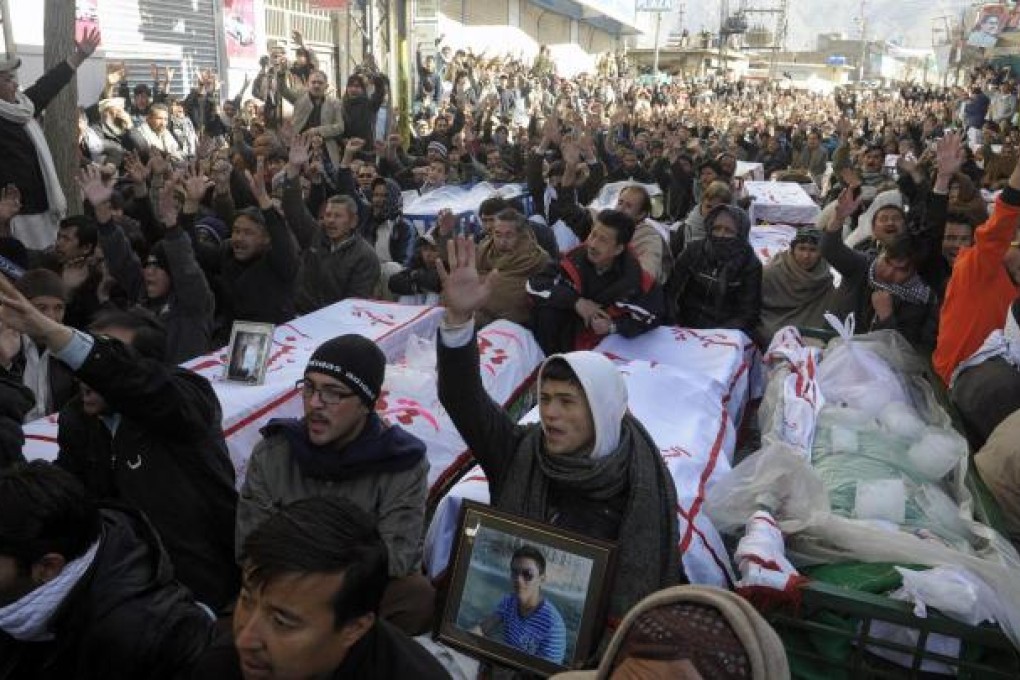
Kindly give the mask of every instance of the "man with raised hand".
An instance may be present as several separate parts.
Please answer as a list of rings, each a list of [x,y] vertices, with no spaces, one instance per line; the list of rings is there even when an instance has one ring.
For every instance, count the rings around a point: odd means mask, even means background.
[[[647,594],[679,582],[682,575],[677,547],[676,489],[654,441],[640,422],[628,413],[627,386],[611,361],[599,353],[583,351],[552,355],[540,366],[538,380],[540,423],[518,425],[486,392],[481,381],[474,314],[485,305],[498,271],[481,278],[476,267],[475,243],[464,236],[449,244],[449,270],[440,265],[446,312],[440,327],[438,350],[438,398],[487,476],[492,506],[499,509],[618,544],[620,558],[610,592],[609,618],[619,618]]]

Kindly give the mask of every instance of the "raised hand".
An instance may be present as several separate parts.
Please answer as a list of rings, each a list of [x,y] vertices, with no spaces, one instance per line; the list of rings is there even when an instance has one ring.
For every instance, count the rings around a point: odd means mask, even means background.
[[[99,166],[93,164],[86,167],[81,170],[78,176],[78,181],[85,197],[94,207],[98,207],[107,204],[111,199],[113,192],[112,184],[109,184],[103,180]]]
[[[449,270],[438,257],[435,261],[442,284],[442,297],[446,310],[447,321],[453,324],[459,324],[470,320],[475,311],[483,305],[491,293],[491,285],[498,273],[495,269],[484,277],[479,275],[476,265],[475,243],[470,237],[462,236],[450,240],[447,245],[448,250]]]
[[[169,169],[169,165],[165,157],[160,151],[153,149],[150,154],[150,157],[148,165],[150,176],[157,177],[157,176],[161,177],[165,175]]]
[[[116,85],[124,78],[126,69],[123,62],[108,62],[106,68],[106,80],[109,85]]]
[[[197,164],[188,168],[187,172],[183,180],[183,185],[185,192],[185,198],[188,203],[197,206],[202,200],[206,193],[214,184],[206,175],[200,172]]]
[[[288,176],[292,177],[296,177],[308,163],[310,159],[312,142],[309,136],[301,135],[294,139],[290,146],[288,158]]]
[[[963,163],[965,158],[965,153],[962,144],[960,133],[953,132],[946,135],[936,143],[936,160],[937,174],[950,177],[959,170]]]
[[[228,193],[230,190],[230,180],[232,169],[231,163],[221,158],[215,162],[212,168],[212,177],[217,193]]]
[[[861,204],[863,199],[862,195],[854,196],[854,187],[847,186],[840,194],[837,200],[836,218],[829,226],[830,230],[834,231],[842,229],[843,221],[857,210]]]
[[[257,158],[257,165],[255,173],[247,171],[245,173],[251,189],[258,202],[260,208],[265,210],[272,206],[272,202],[266,188],[265,164],[263,157]]]
[[[134,152],[128,152],[124,158],[124,169],[131,181],[135,184],[145,185],[149,174],[149,169],[142,163]]]
[[[76,51],[72,58],[78,61],[78,65],[83,62],[91,56],[99,45],[101,41],[101,36],[99,31],[94,28],[86,28],[83,32],[81,39],[75,41]]]
[[[216,147],[216,140],[209,136],[208,136],[203,132],[200,136],[196,150],[196,158],[200,160],[204,160],[211,157]]]
[[[160,189],[157,196],[157,214],[161,223],[168,229],[172,228],[177,224],[180,207],[176,197],[177,181],[167,181]]]

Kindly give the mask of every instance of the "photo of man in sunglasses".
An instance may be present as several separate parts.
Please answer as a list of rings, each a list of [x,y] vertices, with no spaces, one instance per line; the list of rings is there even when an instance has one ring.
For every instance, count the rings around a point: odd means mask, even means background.
[[[546,560],[541,551],[531,545],[523,545],[514,551],[510,565],[510,576],[513,592],[503,596],[491,614],[478,624],[472,632],[496,639],[527,654],[559,664],[563,664],[566,651],[566,629],[562,615],[550,600],[542,596],[542,587],[546,579]]]

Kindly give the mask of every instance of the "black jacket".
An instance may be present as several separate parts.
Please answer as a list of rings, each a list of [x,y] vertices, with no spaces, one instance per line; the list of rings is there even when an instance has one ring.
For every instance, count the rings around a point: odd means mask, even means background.
[[[116,340],[97,336],[92,351],[76,375],[106,399],[109,413],[121,415],[114,434],[102,418],[85,414],[79,397],[59,412],[59,452],[57,464],[76,475],[97,498],[116,498],[145,512],[159,532],[174,565],[177,577],[195,592],[198,599],[216,610],[237,596],[238,580],[233,555],[233,531],[237,498],[234,475],[221,428],[222,413],[218,399],[206,379],[190,371],[144,358]]]
[[[865,333],[875,330],[891,329],[899,331],[920,353],[929,353],[934,350],[938,332],[940,302],[937,292],[933,291],[928,303],[920,304],[893,296],[893,314],[884,321],[876,317],[871,298],[874,289],[869,280],[869,272],[874,256],[852,250],[846,246],[838,232],[825,231],[821,237],[821,255],[843,276],[834,299],[835,312],[841,317],[853,312],[855,316],[857,333]]]
[[[150,680],[177,677],[197,660],[214,638],[214,622],[182,585],[173,579],[173,569],[153,529],[141,514],[134,510],[106,508],[100,511],[102,523],[99,546],[92,564],[59,607],[50,624],[55,639],[45,642],[20,642],[0,630],[0,680],[30,679],[37,680]]]
[[[25,416],[34,404],[34,398],[30,390],[17,380],[0,371],[0,470],[16,463],[24,462],[22,451],[24,443],[24,435],[22,427],[22,423]]]
[[[708,238],[688,245],[678,259],[667,286],[666,296],[676,324],[691,328],[724,328],[740,330],[752,337],[760,321],[762,269],[761,263],[748,244],[740,269],[731,273],[725,272],[725,267],[715,264],[711,256],[711,243]]]
[[[332,674],[325,676],[333,680],[448,680],[451,676],[434,657],[419,644],[385,621],[378,619],[374,626],[351,648],[343,662]],[[242,677],[238,655],[232,637],[224,633],[213,647],[209,648],[189,676],[190,680],[238,680]]]
[[[246,262],[241,262],[234,257],[229,242],[221,247],[217,281],[219,288],[221,308],[217,309],[217,339],[227,337],[233,320],[240,320],[282,324],[295,317],[295,297],[299,264],[297,246],[282,217],[274,208],[261,212],[272,242],[269,251]]]

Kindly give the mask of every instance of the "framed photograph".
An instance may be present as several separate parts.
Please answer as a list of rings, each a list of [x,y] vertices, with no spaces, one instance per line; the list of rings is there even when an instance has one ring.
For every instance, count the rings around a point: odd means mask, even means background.
[[[224,380],[234,382],[255,385],[261,385],[264,380],[272,345],[274,328],[274,324],[239,321],[235,321],[232,327],[228,351],[228,358],[225,370]]]
[[[438,639],[474,657],[546,676],[577,667],[587,661],[602,621],[615,558],[615,545],[502,512],[475,502],[464,500],[449,591],[439,630]]]

